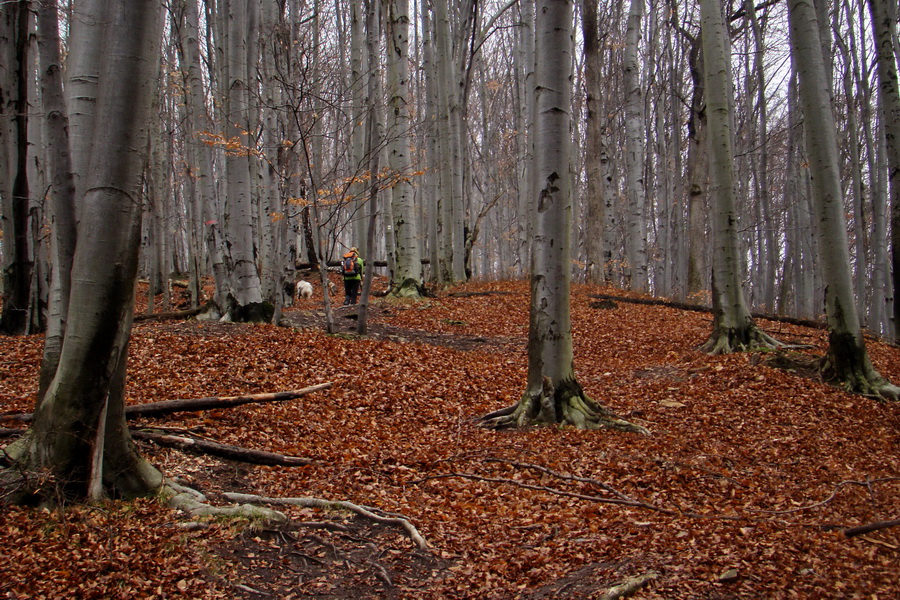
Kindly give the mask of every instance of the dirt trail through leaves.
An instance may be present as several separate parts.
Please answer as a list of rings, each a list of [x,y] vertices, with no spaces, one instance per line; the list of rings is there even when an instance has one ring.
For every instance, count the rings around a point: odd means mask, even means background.
[[[652,436],[552,429],[498,432],[477,429],[472,418],[515,402],[525,386],[528,286],[523,281],[468,285],[453,291],[503,293],[432,298],[419,303],[380,303],[374,312],[371,337],[359,339],[351,334],[353,309],[338,308],[339,335],[322,334],[316,299],[286,312],[297,328],[180,322],[143,323],[135,327],[129,383],[130,402],[278,391],[333,381],[332,389],[288,402],[143,420],[141,426],[166,426],[232,444],[315,459],[316,464],[298,468],[254,467],[142,444],[142,450],[167,473],[196,486],[218,503],[223,491],[343,499],[407,516],[430,542],[431,552],[418,551],[401,532],[339,514],[303,509],[287,510],[295,520],[311,525],[249,530],[222,521],[192,532],[177,525],[181,517],[149,502],[137,508],[70,509],[63,517],[21,509],[0,508],[0,542],[17,556],[0,564],[0,595],[51,598],[68,588],[79,598],[595,598],[624,578],[655,570],[660,576],[639,591],[640,598],[900,597],[900,527],[847,540],[842,528],[900,517],[900,406],[859,397],[766,365],[764,355],[710,357],[693,350],[709,333],[708,315],[623,303],[605,309],[591,308],[588,294],[614,291],[576,285],[573,303],[576,372],[586,391],[618,413],[651,429]],[[30,410],[36,385],[41,338],[0,338],[0,412]],[[824,332],[762,321],[767,331],[782,340],[823,345]],[[900,382],[900,350],[870,341],[872,358],[883,375]],[[102,557],[106,576],[71,589],[90,561]],[[134,565],[134,556],[156,567],[143,571]]]

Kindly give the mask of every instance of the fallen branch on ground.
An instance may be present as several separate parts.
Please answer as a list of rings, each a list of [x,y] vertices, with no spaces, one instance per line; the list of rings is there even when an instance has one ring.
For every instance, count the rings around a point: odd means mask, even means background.
[[[549,487],[525,483],[507,478],[486,477],[462,473],[448,473],[429,476],[411,483],[420,483],[435,479],[458,478],[491,483],[509,484],[526,489],[545,492],[555,495],[608,504],[613,504],[638,508],[644,508],[669,515],[683,515],[681,512],[656,506],[651,504],[636,500],[619,498],[607,498],[572,492]]]
[[[203,309],[202,307],[197,307],[189,309],[177,311],[172,311],[157,313],[149,313],[137,314],[133,317],[135,322],[146,321],[153,321],[173,319],[186,319],[201,313]]]
[[[843,532],[845,536],[849,538],[865,534],[882,529],[900,526],[900,520],[891,520],[887,521],[883,521],[875,522],[862,526],[844,529]]]
[[[125,412],[126,418],[154,416],[184,411],[189,412],[222,408],[228,408],[245,404],[255,403],[278,402],[299,398],[308,394],[330,388],[333,384],[331,381],[297,390],[226,397],[213,397],[196,399],[174,400],[163,401],[145,404],[126,406]]]
[[[681,302],[662,299],[644,298],[636,298],[603,294],[592,294],[587,297],[595,299],[617,301],[634,304],[654,306],[662,306],[692,312],[712,313],[713,309],[707,306],[690,304]],[[823,329],[827,327],[825,322],[778,315],[767,314],[754,312],[750,315],[755,319],[761,319],[818,329]]]
[[[207,454],[233,460],[255,464],[275,466],[303,466],[313,464],[313,460],[305,458],[288,456],[264,451],[255,450],[204,440],[156,433],[140,430],[131,430],[131,436],[135,439],[151,441],[161,446],[171,447],[191,452]]]
[[[405,517],[386,517],[376,514],[370,509],[345,501],[336,501],[310,497],[296,498],[276,498],[236,493],[224,493],[225,497],[234,502],[247,503],[262,503],[266,504],[299,506],[303,507],[349,511],[380,524],[398,526],[404,529],[407,534],[420,549],[428,549],[427,543],[415,527]]]
[[[502,291],[492,291],[487,291],[455,292],[447,294],[450,297],[463,298],[474,297],[478,297],[494,295],[514,295],[516,292]]]
[[[134,405],[125,406],[125,417],[129,419],[140,417],[154,417],[169,414],[175,412],[192,412],[233,407],[253,403],[279,402],[298,398],[312,393],[330,388],[334,382],[328,382],[296,390],[225,397],[211,397],[195,399],[186,399],[170,400]],[[6,419],[12,419],[23,422],[30,422],[33,418],[33,413],[18,413],[1,416]]]

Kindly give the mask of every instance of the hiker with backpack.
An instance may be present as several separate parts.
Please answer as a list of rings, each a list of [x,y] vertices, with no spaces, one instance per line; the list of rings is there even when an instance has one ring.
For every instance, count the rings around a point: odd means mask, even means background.
[[[364,264],[358,253],[357,248],[353,247],[342,258],[341,264],[345,293],[344,305],[356,305],[362,277]]]

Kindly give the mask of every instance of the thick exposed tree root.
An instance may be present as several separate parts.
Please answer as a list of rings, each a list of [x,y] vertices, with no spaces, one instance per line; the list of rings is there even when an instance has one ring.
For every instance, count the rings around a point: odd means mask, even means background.
[[[650,430],[625,420],[589,398],[574,379],[555,385],[545,376],[541,392],[534,394],[527,393],[517,404],[483,416],[477,420],[482,427],[493,429],[522,428],[534,425],[550,425],[569,426],[579,429],[611,429],[648,435]]]
[[[874,368],[861,338],[851,333],[838,333],[832,330],[829,335],[829,346],[819,365],[820,374],[824,381],[849,392],[872,397],[894,400],[900,399],[900,389],[881,376]]]
[[[900,387],[894,385],[879,374],[867,360],[863,364],[857,365],[853,368],[836,368],[834,357],[830,351],[821,360],[819,364],[819,371],[823,381],[852,393],[870,397],[896,401],[900,400]]]
[[[708,340],[698,349],[712,355],[718,355],[759,350],[764,349],[768,350],[783,347],[783,343],[770,336],[754,325],[744,328],[715,327]]]
[[[394,286],[389,290],[389,295],[396,298],[406,298],[415,299],[427,297],[427,293],[423,285],[419,281],[409,278]]]
[[[385,516],[375,513],[376,509],[344,501],[338,501],[307,497],[297,498],[276,498],[236,493],[226,493],[225,496],[230,500],[237,502],[251,502],[281,505],[299,506],[303,507],[325,509],[349,511],[377,523],[396,526],[402,528],[419,549],[427,550],[429,545],[413,524],[404,517],[399,515],[391,514]]]

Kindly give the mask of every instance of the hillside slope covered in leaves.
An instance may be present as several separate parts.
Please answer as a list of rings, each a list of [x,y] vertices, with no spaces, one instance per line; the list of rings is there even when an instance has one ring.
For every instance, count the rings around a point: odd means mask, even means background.
[[[710,333],[710,315],[623,302],[592,308],[590,294],[613,290],[576,286],[573,299],[576,372],[587,393],[624,417],[650,428],[652,436],[549,428],[497,432],[478,429],[473,418],[516,402],[525,385],[528,287],[524,281],[471,284],[420,303],[379,303],[367,340],[347,333],[354,322],[343,308],[336,315],[344,334],[328,336],[318,327],[316,298],[286,312],[294,327],[231,325],[176,320],[136,324],[128,382],[129,403],[279,391],[333,381],[333,388],[290,401],[140,420],[137,425],[315,460],[305,467],[254,466],[140,443],[142,451],[169,475],[193,484],[217,504],[225,504],[221,491],[240,491],[274,497],[315,497],[346,500],[406,516],[430,542],[430,551],[417,550],[401,532],[335,511],[285,509],[300,526],[262,527],[220,520],[199,527],[182,527],[185,517],[149,501],[51,512],[0,507],[0,541],[7,556],[0,564],[0,596],[41,598],[596,598],[627,577],[656,573],[638,593],[639,598],[899,597],[900,527],[847,538],[843,529],[900,517],[900,405],[851,395],[800,374],[768,366],[770,353],[710,357],[693,349]],[[42,339],[0,337],[0,413],[27,411],[33,406]],[[764,321],[766,331],[782,341],[824,348],[824,331]],[[900,349],[869,340],[873,362],[883,375],[900,383]],[[0,427],[23,427],[8,418]]]

